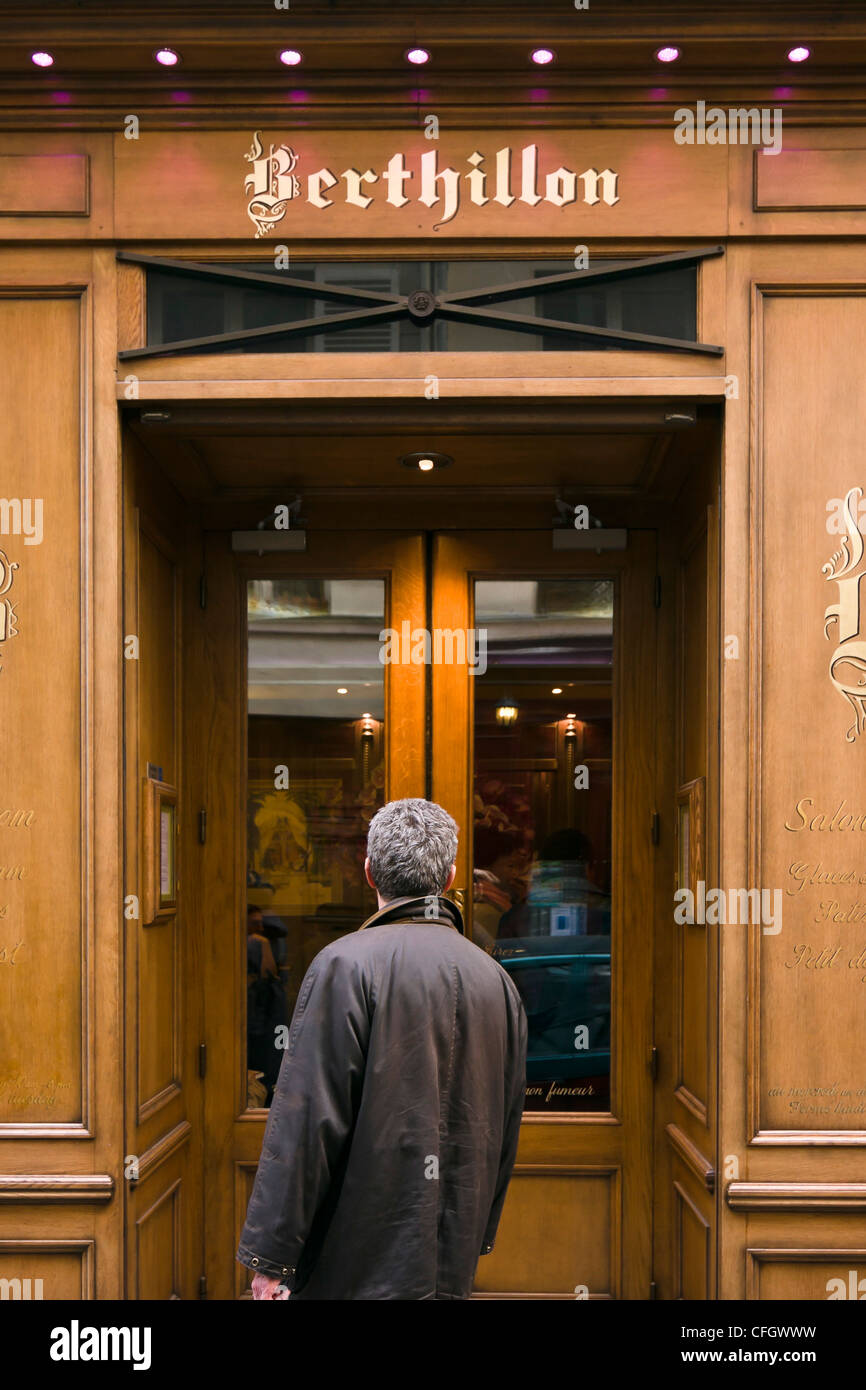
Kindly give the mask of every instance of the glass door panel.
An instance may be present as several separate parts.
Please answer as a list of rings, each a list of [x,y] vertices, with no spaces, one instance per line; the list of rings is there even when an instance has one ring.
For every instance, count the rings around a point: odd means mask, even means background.
[[[283,1053],[274,1046],[275,1028],[289,1023],[303,976],[319,949],[346,932],[355,930],[377,906],[363,873],[367,826],[385,798],[384,669],[378,658],[387,597],[384,579],[277,578],[247,581],[247,823],[246,920],[248,1104],[255,1108],[269,1106]]]
[[[504,965],[523,997],[529,1025],[526,1105],[531,1111],[607,1111],[610,1105],[611,909],[611,794],[614,585],[612,579],[475,579],[474,584],[474,627],[485,636],[486,668],[474,675],[474,811],[472,840],[473,938]]]

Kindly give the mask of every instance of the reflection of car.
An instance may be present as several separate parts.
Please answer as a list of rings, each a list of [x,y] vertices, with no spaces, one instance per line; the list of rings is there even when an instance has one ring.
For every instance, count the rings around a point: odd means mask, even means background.
[[[528,1022],[527,1082],[553,1080],[568,1077],[600,1076],[610,1070],[610,936],[517,937],[498,942],[492,954],[512,978],[522,997]]]

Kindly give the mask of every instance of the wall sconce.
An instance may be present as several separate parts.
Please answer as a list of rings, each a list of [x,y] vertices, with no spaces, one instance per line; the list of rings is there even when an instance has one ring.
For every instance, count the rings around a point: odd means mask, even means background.
[[[577,730],[575,722],[576,715],[570,714],[566,716],[566,726],[564,732],[564,737],[566,741],[574,741],[577,737]]]
[[[516,704],[502,704],[496,708],[495,718],[498,723],[504,726],[511,726],[516,722],[518,715],[518,708]]]
[[[376,729],[376,722],[368,712],[362,715],[361,724],[361,737],[365,739],[373,739]]]

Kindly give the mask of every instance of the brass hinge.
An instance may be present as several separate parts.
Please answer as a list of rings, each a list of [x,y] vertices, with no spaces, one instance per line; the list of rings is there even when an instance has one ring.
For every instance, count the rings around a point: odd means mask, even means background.
[[[659,1058],[658,1053],[658,1049],[655,1045],[651,1047],[649,1066],[652,1079],[655,1080],[658,1074],[658,1062]]]
[[[206,1274],[201,1274],[199,1281],[199,1298],[207,1298],[207,1278]]]
[[[657,1298],[657,1286],[656,1281],[651,1281],[649,1288],[649,1300],[654,1302]]]
[[[199,1044],[198,1055],[198,1071],[200,1078],[205,1079],[207,1070],[207,1044],[203,1042]]]

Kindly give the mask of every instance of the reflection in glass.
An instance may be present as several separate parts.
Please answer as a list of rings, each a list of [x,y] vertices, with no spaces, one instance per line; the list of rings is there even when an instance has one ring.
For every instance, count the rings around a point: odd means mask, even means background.
[[[610,1108],[611,813],[613,582],[594,579],[478,580],[475,584],[475,627],[487,632],[487,671],[474,678],[475,710],[473,937],[502,963],[522,994],[529,1024],[526,1110],[600,1111]]]
[[[248,1105],[269,1106],[284,1051],[275,1046],[276,1028],[290,1020],[302,978],[319,949],[346,932],[357,929],[377,904],[363,876],[367,826],[384,800],[384,669],[378,660],[385,599],[385,581],[281,578],[248,582],[247,959],[247,1039]]]

